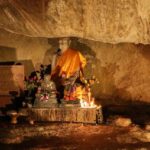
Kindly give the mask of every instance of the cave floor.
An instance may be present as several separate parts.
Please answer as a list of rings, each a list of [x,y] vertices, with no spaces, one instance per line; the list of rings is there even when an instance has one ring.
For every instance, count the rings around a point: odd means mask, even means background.
[[[30,125],[26,123],[22,123],[15,125],[6,124],[1,122],[1,128],[0,130],[1,134],[1,138],[0,149],[4,149],[8,150],[15,149],[25,149],[32,150],[37,149],[60,150],[92,150],[107,150],[133,149],[150,150],[150,141],[143,140],[142,138],[137,138],[132,134],[135,129],[142,130],[138,126],[134,125],[127,127],[119,127],[112,125],[91,125],[85,124],[63,123],[35,123],[34,125]]]
[[[5,118],[0,117],[0,149],[5,150],[21,149],[34,150],[44,149],[49,150],[131,150],[150,150],[150,106],[137,105],[130,107],[111,106],[104,109],[104,117],[105,119],[103,124],[98,125],[94,124],[68,123],[61,123],[39,122],[35,122],[32,126],[22,117],[18,122],[18,124],[14,125],[10,124],[10,118],[3,117]],[[132,119],[132,124],[128,126],[124,127],[118,126],[115,124],[115,120],[122,117]]]

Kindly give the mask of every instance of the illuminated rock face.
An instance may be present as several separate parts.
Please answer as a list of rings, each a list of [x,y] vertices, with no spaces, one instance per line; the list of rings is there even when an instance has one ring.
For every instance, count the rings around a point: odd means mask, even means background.
[[[107,99],[109,104],[113,99],[113,102],[117,103],[122,101],[123,100],[140,101],[150,102],[150,85],[150,51],[150,47],[149,45],[145,45],[139,44],[138,45],[126,43],[118,44],[112,45],[114,44],[108,44],[80,39],[82,40],[79,40],[81,43],[78,43],[79,47],[77,47],[77,48],[81,47],[88,61],[87,66],[85,69],[86,73],[86,77],[87,76],[95,75],[98,79],[100,83],[101,84],[98,84],[94,85],[93,90],[94,96],[97,98],[103,99]],[[82,44],[86,46],[79,46]],[[119,100],[119,99],[123,99],[120,101]]]
[[[1,0],[0,5],[0,28],[2,28],[15,33],[27,35],[37,37],[52,37],[73,36],[87,39],[91,39],[97,41],[111,43],[129,42],[136,43],[141,43],[145,44],[150,43],[150,0],[113,0],[109,1],[103,0],[74,0],[38,0],[34,1],[28,0],[10,0],[12,1],[5,0]]]

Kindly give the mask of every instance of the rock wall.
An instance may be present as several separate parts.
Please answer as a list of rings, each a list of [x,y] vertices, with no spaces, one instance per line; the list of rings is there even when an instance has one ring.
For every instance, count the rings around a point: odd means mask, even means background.
[[[11,32],[16,33],[37,37],[52,37],[73,36],[82,38],[87,39],[91,39],[97,41],[109,43],[117,43],[124,42],[141,43],[146,44],[150,43],[150,0],[35,0],[0,0],[0,27]]]
[[[138,45],[126,43],[118,44],[117,45],[100,43],[100,42],[89,41],[81,39],[79,41],[85,44],[90,48],[91,52],[92,53],[89,53],[85,54],[88,60],[88,64],[86,69],[85,69],[87,73],[86,74],[90,76],[94,75],[99,79],[100,83],[100,84],[95,85],[93,88],[93,92],[95,96],[99,99],[108,99],[108,103],[110,103],[109,99],[110,101],[114,103],[119,103],[123,100],[125,100],[129,102],[136,101],[150,102],[150,67],[150,53],[149,48],[150,50],[150,45],[144,45],[138,44]]]
[[[85,56],[87,60],[87,65],[85,69],[85,74],[87,78],[89,78],[94,75],[97,77],[100,83],[94,85],[92,89],[93,93],[96,99],[105,99],[105,102],[112,103],[110,102],[116,103],[128,101],[137,101],[150,102],[150,55],[150,45],[145,45],[139,44],[137,45],[128,43],[112,44],[107,44],[84,39],[72,38],[72,42],[71,47],[75,49],[80,50]],[[41,63],[47,64],[51,63],[52,54],[58,47],[58,39],[37,38],[29,37],[13,34],[7,32],[1,31],[0,38],[0,61],[11,61],[20,62],[25,64],[25,69],[27,76],[34,68],[38,69]]]
[[[39,69],[39,67],[41,63],[47,64],[51,63],[50,62],[49,56],[46,56],[46,52],[52,47],[48,42],[47,38],[35,38],[18,35],[3,31],[4,30],[0,30],[1,34],[0,35],[0,62],[13,61],[16,63],[23,63],[25,66],[25,74],[28,75],[34,70],[32,69]]]

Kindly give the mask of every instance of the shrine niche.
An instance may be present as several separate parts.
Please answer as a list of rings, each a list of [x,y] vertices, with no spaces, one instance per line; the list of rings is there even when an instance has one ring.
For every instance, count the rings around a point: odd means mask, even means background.
[[[26,85],[25,89],[27,90],[27,94],[23,103],[23,107],[27,106],[26,111],[27,116],[31,118],[36,121],[57,121],[69,122],[92,123],[102,123],[103,121],[102,107],[100,105],[96,105],[94,96],[92,94],[91,87],[94,83],[98,83],[98,81],[94,75],[88,79],[84,74],[84,68],[87,63],[85,56],[79,51],[75,49],[70,48],[71,42],[71,38],[60,38],[58,43],[59,43],[58,47],[53,54],[50,68],[45,67],[41,65],[40,71],[36,71],[32,73],[26,80]]]

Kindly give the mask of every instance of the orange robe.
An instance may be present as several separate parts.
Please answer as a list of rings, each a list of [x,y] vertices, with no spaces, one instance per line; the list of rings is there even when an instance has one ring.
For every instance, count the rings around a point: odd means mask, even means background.
[[[52,73],[53,74],[55,74],[57,71],[58,75],[59,76],[65,75],[65,78],[68,78],[78,71],[82,68],[84,68],[86,64],[86,60],[82,54],[78,51],[71,49],[66,50],[59,58],[58,58],[55,69],[54,70]]]

